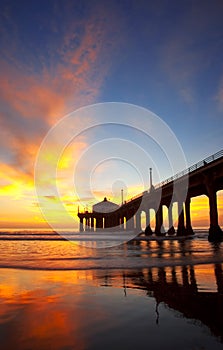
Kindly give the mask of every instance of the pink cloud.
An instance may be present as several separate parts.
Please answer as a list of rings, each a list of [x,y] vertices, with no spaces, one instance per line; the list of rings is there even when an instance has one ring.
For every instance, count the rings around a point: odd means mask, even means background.
[[[18,205],[24,213],[23,221],[27,221],[27,209],[23,201],[24,196],[30,197],[30,203],[35,202],[33,178],[35,159],[42,140],[50,128],[65,115],[82,106],[94,103],[99,99],[104,81],[111,68],[111,55],[120,44],[120,32],[112,18],[108,5],[97,7],[83,20],[74,21],[71,15],[67,16],[67,23],[62,27],[58,18],[41,25],[45,26],[45,33],[49,36],[46,50],[43,51],[33,43],[33,51],[29,49],[26,56],[26,46],[21,39],[18,25],[14,25],[9,13],[6,18],[11,22],[10,28],[12,29],[10,33],[0,29],[4,45],[2,49],[3,57],[0,61],[1,82],[0,87],[0,103],[1,107],[0,116],[0,170],[1,180],[0,185],[2,200],[6,200],[8,194],[8,208],[12,208],[11,199],[21,199]],[[69,15],[68,3],[62,6]],[[14,221],[19,221],[15,210],[13,214]],[[65,168],[61,170],[62,176],[67,176]],[[61,191],[66,193],[61,179]],[[82,27],[81,36],[78,31],[78,27]],[[74,45],[74,40],[78,35],[78,39]],[[7,209],[11,217],[13,213]],[[79,148],[75,147],[77,153]]]
[[[109,54],[116,44],[113,36],[109,37],[113,28],[109,28],[109,23],[105,24],[106,13],[101,10],[96,15],[92,15],[87,21],[81,24],[84,29],[78,48],[73,46],[72,41],[75,35],[76,23],[72,22],[68,24],[67,29],[55,50],[55,54],[59,55],[60,59],[47,66],[45,60],[40,57],[43,68],[38,73],[34,70],[33,61],[28,68],[20,62],[15,62],[15,47],[19,47],[19,42],[13,42],[13,53],[7,52],[8,61],[0,61],[1,71],[0,97],[2,108],[0,116],[1,130],[1,147],[11,153],[15,166],[23,166],[24,171],[31,171],[38,148],[44,135],[51,126],[66,114],[82,106],[95,102],[99,97],[104,80],[109,71],[110,63]]]

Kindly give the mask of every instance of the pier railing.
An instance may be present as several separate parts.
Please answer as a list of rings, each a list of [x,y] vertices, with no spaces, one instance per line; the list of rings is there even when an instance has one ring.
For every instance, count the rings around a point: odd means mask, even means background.
[[[223,150],[221,150],[216,153],[202,160],[186,169],[174,175],[159,183],[154,186],[154,189],[158,189],[169,183],[178,179],[193,172],[194,171],[222,157],[223,155]],[[145,191],[133,197],[126,201],[126,203],[128,203],[143,196],[143,194],[147,191]]]

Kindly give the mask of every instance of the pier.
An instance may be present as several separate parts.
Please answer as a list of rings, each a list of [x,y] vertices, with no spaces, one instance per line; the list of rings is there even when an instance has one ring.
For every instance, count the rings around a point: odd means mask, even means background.
[[[209,200],[209,218],[210,222],[209,231],[209,241],[223,240],[223,233],[219,225],[218,218],[217,193],[219,190],[223,190],[223,149],[179,173],[154,186],[151,186],[149,190],[142,193],[128,200],[118,207],[114,207],[113,211],[105,210],[101,212],[94,210],[90,211],[78,212],[78,216],[80,220],[80,231],[95,231],[101,229],[135,230],[137,235],[142,232],[141,214],[145,212],[146,222],[145,234],[150,235],[154,234],[158,236],[167,235],[185,236],[194,234],[191,222],[190,203],[192,198],[202,195],[206,195]],[[176,231],[173,225],[172,210],[174,202],[178,205],[178,223]],[[168,215],[169,229],[165,231],[163,225],[163,208],[165,205],[168,210]],[[153,231],[150,224],[150,209],[155,210],[155,230]],[[107,201],[105,197],[104,202],[114,203]]]

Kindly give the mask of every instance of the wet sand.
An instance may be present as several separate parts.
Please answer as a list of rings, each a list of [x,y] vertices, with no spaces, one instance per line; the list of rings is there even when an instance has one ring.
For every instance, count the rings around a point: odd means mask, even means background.
[[[161,349],[223,349],[223,281],[222,264],[191,265],[150,268],[114,270],[110,269],[73,271],[46,271],[0,268],[0,299],[1,303],[0,320],[0,339],[1,349],[7,350],[16,349],[40,349],[134,349],[138,348]]]

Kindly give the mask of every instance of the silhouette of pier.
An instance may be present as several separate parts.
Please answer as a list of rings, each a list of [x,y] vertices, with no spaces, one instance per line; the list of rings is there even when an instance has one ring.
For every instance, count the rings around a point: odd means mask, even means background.
[[[123,230],[135,230],[137,235],[142,232],[141,215],[144,211],[146,219],[146,224],[145,235],[151,235],[154,233],[158,236],[167,235],[185,236],[194,234],[191,222],[190,203],[192,198],[202,195],[206,195],[209,200],[209,216],[210,220],[209,237],[209,241],[218,241],[223,239],[223,233],[219,225],[218,218],[217,191],[223,190],[223,150],[218,152],[177,174],[154,186],[151,186],[150,190],[144,192],[130,199],[119,207],[112,211],[99,212],[94,210],[77,213],[80,220],[80,231],[92,231],[113,228]],[[176,233],[173,224],[173,216],[172,209],[175,202],[178,204],[178,221]],[[165,205],[168,210],[168,215],[169,227],[166,233],[163,226],[163,208]],[[153,233],[150,225],[150,208],[155,210],[155,229]]]

